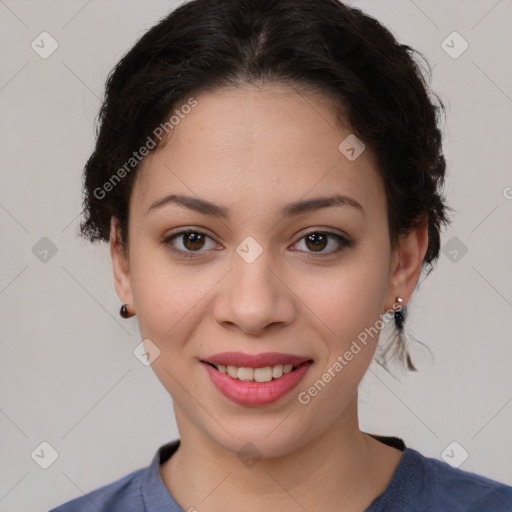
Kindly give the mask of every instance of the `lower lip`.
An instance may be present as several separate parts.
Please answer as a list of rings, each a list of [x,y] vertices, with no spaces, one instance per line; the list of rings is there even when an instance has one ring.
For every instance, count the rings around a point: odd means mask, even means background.
[[[206,363],[202,363],[209,375],[211,380],[220,392],[224,394],[227,398],[240,405],[255,406],[271,404],[277,401],[288,393],[299,384],[311,365],[311,362],[306,362],[294,370],[277,379],[267,382],[262,383],[250,381],[243,381],[231,378],[230,376],[219,371]]]

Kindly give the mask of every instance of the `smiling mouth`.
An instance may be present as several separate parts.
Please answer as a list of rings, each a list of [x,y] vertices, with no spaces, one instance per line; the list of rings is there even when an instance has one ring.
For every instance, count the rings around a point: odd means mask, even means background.
[[[311,364],[313,360],[308,360],[298,365],[286,364],[252,368],[253,367],[239,367],[231,365],[215,365],[207,361],[200,361],[203,363],[207,364],[223,374],[227,375],[236,380],[251,382],[258,382],[260,383],[274,381],[279,379],[285,375],[294,371],[298,368],[305,365]]]

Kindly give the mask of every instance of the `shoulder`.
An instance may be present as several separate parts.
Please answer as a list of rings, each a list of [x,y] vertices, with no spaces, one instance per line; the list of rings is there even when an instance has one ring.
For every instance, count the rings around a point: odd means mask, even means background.
[[[125,512],[144,510],[141,488],[145,469],[138,469],[113,482],[63,504],[49,511],[50,512]]]
[[[159,474],[159,466],[172,456],[181,444],[179,439],[161,446],[154,455],[150,465],[144,468],[138,469],[111,483],[101,487],[73,500],[67,502],[48,512],[136,512],[161,510],[176,511],[181,510],[166,488]]]
[[[415,510],[438,510],[459,512],[510,511],[512,507],[512,487],[480,475],[453,467],[445,462],[425,456],[410,448],[406,450],[408,466],[416,468],[416,473],[418,480],[416,489],[417,493],[415,501],[420,507]]]

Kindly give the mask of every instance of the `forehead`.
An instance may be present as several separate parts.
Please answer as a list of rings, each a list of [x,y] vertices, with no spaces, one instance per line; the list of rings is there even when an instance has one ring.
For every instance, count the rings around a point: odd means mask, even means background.
[[[160,196],[176,191],[208,198],[219,204],[235,205],[241,201],[246,205],[274,202],[282,203],[311,195],[315,196],[335,192],[350,194],[360,202],[377,204],[382,200],[383,190],[370,152],[366,150],[355,160],[350,161],[340,149],[340,145],[351,133],[349,126],[341,127],[337,124],[334,105],[319,95],[284,86],[246,86],[222,89],[194,96],[198,104],[187,114],[181,116],[165,145],[158,151],[147,156],[139,170],[132,197],[135,203],[147,207]]]

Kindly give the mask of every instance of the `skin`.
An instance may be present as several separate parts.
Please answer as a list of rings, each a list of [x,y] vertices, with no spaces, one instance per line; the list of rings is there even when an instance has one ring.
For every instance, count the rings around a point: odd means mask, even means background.
[[[126,255],[117,240],[116,224],[113,218],[110,243],[116,292],[137,316],[142,339],[150,339],[161,351],[151,367],[172,397],[182,446],[160,469],[162,480],[181,508],[205,511],[362,510],[386,489],[402,453],[360,432],[357,415],[357,388],[373,357],[378,338],[369,338],[368,344],[305,406],[296,397],[319,379],[367,326],[373,326],[400,296],[407,305],[419,278],[428,240],[426,223],[401,238],[399,246],[393,251],[389,239],[385,193],[369,149],[351,162],[337,148],[352,131],[336,125],[332,106],[316,94],[282,86],[266,85],[223,89],[195,96],[199,104],[175,127],[164,147],[143,160],[129,203],[129,246]],[[215,388],[199,360],[223,351],[240,351],[253,354],[272,351],[304,355],[315,361],[298,387],[274,404],[254,407],[233,404]],[[352,197],[362,205],[364,212],[349,206],[335,206],[284,219],[279,209],[291,202],[336,193]],[[171,193],[203,198],[229,209],[230,217],[220,219],[171,204],[145,214],[152,203]],[[336,252],[340,245],[332,238],[320,245],[321,256],[304,236],[322,230],[350,237],[355,243]],[[235,250],[246,237],[254,237],[264,252],[249,264]],[[189,226],[208,235],[203,245],[182,235],[166,248],[161,239]],[[255,465],[247,468],[236,454],[249,441],[262,455]],[[192,253],[192,259],[174,253],[169,247]]]

